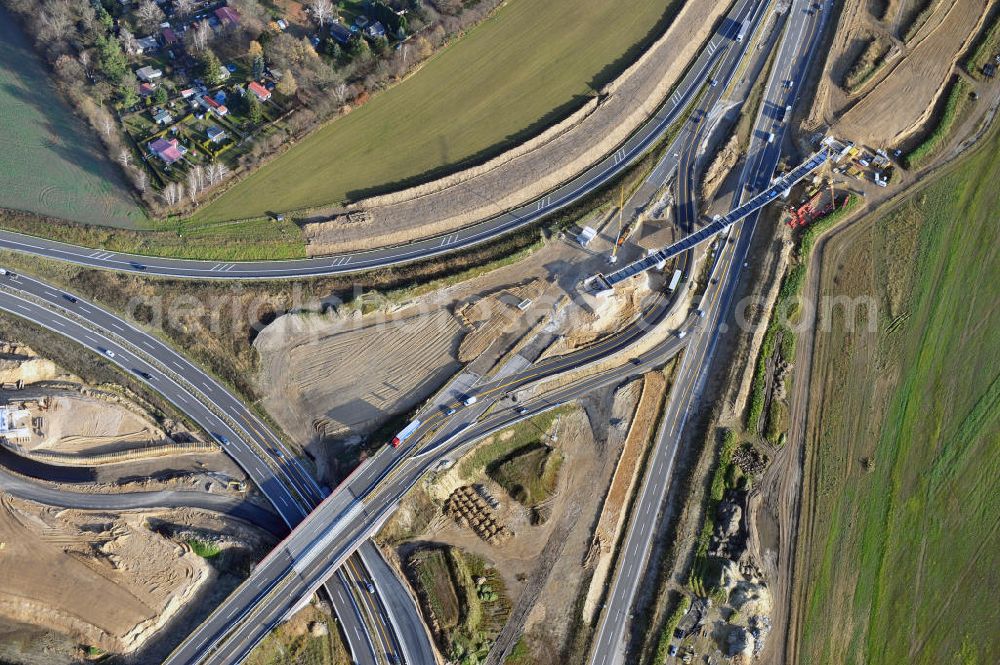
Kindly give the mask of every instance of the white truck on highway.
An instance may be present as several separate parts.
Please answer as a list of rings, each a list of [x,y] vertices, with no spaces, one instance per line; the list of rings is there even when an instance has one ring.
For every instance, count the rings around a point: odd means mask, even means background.
[[[678,268],[673,274],[668,286],[668,291],[673,292],[678,285],[682,276],[682,271]]]
[[[421,423],[420,419],[416,419],[411,422],[391,440],[391,445],[396,448],[407,439],[420,427]]]

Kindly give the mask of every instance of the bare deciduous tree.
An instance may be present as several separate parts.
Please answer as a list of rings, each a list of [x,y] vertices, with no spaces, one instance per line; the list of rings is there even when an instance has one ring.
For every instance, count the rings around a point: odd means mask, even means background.
[[[84,50],[79,53],[78,58],[79,62],[85,73],[88,77],[92,76],[92,71],[91,67],[92,59],[92,51],[88,50]]]
[[[164,188],[161,194],[166,204],[172,206],[177,202],[177,187],[176,183],[170,182]]]
[[[139,192],[145,192],[147,187],[148,180],[148,176],[145,170],[141,167],[134,170],[133,175],[133,183]]]
[[[147,31],[151,31],[156,28],[165,17],[163,12],[156,3],[155,0],[143,0],[136,10],[135,14],[142,28]]]
[[[141,49],[138,41],[127,27],[122,27],[120,31],[119,38],[124,52],[130,57],[139,54]]]
[[[334,11],[332,2],[329,0],[311,0],[309,4],[313,17],[318,23],[321,28],[332,19]]]
[[[187,177],[188,189],[188,195],[192,203],[197,203],[198,183],[198,177],[193,168],[188,171]]]
[[[100,127],[103,135],[105,139],[109,139],[114,129],[114,121],[108,114],[103,114],[100,120]]]
[[[188,44],[189,48],[196,52],[203,52],[208,48],[210,39],[212,35],[211,29],[207,21],[201,21],[194,25],[193,29],[189,29],[187,33]]]
[[[348,91],[348,86],[342,82],[335,85],[332,89],[333,96],[338,106],[343,105],[347,99]]]
[[[192,14],[197,4],[197,0],[175,0],[174,5],[174,9],[175,13],[183,17],[186,17]]]
[[[73,24],[73,9],[69,2],[61,0],[46,4],[38,19],[39,31],[39,37],[44,41],[49,42],[63,39],[65,34]]]
[[[118,160],[121,165],[127,169],[130,164],[131,155],[127,149],[123,148],[118,152]]]

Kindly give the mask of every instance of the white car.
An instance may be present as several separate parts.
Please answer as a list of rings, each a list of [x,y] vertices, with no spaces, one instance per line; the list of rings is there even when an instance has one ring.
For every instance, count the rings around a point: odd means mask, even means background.
[[[115,358],[116,354],[111,350],[105,348],[104,353],[108,358]]]

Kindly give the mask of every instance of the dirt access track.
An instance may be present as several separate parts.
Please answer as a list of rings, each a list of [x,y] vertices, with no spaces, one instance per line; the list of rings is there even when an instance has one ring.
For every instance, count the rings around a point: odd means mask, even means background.
[[[727,2],[686,2],[666,33],[633,65],[580,111],[536,138],[484,164],[421,186],[357,202],[348,209],[355,213],[304,225],[309,256],[369,248],[373,236],[383,245],[400,244],[424,237],[450,232],[533,199],[588,168],[622,142],[656,110],[679,79],[719,19],[730,6]],[[320,210],[320,215],[333,212]]]

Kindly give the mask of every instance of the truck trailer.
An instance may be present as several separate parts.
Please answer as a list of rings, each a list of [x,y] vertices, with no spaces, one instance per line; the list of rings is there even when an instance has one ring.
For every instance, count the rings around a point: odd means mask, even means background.
[[[669,283],[668,289],[669,293],[674,291],[678,285],[682,276],[682,272],[680,269],[676,269]]]
[[[394,448],[398,448],[400,444],[406,440],[420,427],[421,422],[418,418],[417,420],[412,421],[391,440],[391,444]]]

